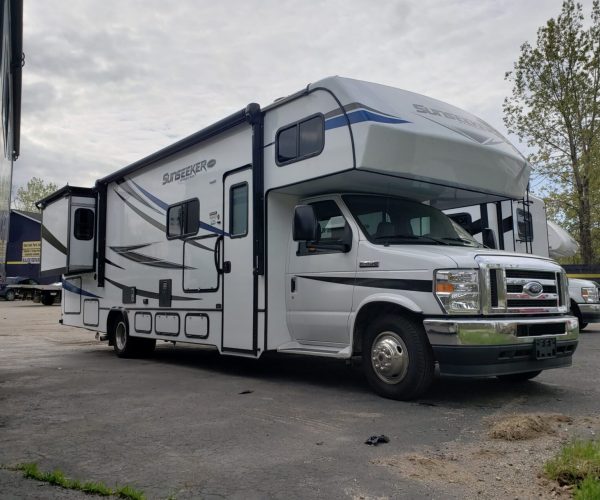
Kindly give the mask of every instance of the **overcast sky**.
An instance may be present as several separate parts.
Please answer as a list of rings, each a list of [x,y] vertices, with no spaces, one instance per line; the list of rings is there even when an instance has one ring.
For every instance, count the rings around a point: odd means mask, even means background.
[[[180,0],[169,2],[162,0],[24,0],[24,53],[21,156],[14,165],[14,185],[24,185],[33,175],[61,184],[92,186],[95,180],[214,122],[254,101],[263,106],[326,76],[338,75],[378,82],[435,97],[476,114],[505,133],[502,118],[502,100],[511,91],[503,76],[519,55],[519,46],[525,41],[535,42],[537,28],[560,13],[561,0],[334,0],[330,1],[290,0]],[[583,1],[587,17],[592,0]]]

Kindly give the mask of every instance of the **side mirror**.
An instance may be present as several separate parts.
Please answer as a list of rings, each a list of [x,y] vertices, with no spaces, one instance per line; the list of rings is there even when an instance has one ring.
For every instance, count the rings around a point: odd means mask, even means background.
[[[295,207],[293,226],[293,241],[316,241],[318,238],[318,223],[312,206],[308,205],[299,205]]]
[[[496,249],[498,248],[498,246],[495,232],[490,228],[482,228],[482,241],[484,245],[489,248]]]

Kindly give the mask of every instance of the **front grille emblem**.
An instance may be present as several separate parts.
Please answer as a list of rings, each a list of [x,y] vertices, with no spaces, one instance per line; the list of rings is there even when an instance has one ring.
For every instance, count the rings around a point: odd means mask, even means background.
[[[543,291],[543,285],[538,282],[533,281],[528,283],[523,286],[523,291],[532,297],[536,297],[540,295]]]

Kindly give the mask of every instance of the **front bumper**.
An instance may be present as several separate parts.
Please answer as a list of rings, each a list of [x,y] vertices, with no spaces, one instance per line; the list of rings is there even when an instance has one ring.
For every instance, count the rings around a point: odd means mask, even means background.
[[[554,337],[559,341],[572,340],[577,340],[579,332],[578,319],[572,316],[536,318],[526,317],[478,319],[464,318],[457,318],[427,319],[423,321],[424,326],[431,345],[478,346],[524,344],[532,344],[534,339],[547,336]]]
[[[581,314],[583,322],[587,323],[598,322],[600,321],[600,303],[578,303],[577,305]]]
[[[424,321],[424,326],[442,374],[469,376],[493,376],[557,368],[571,365],[572,356],[576,349],[579,330],[577,318],[570,316],[560,317],[530,318],[523,317],[515,318],[465,319],[429,319]],[[543,359],[536,359],[535,339],[556,338],[556,352],[554,356]]]

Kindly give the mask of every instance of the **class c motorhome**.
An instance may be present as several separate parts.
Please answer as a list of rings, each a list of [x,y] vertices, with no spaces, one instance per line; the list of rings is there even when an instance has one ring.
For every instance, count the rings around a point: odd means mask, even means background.
[[[428,97],[382,85],[331,76],[262,109],[254,103],[203,130],[97,181],[93,188],[65,187],[38,203],[43,210],[42,272],[63,274],[62,323],[101,332],[121,358],[149,353],[158,339],[215,346],[220,353],[256,358],[268,351],[340,358],[362,357],[366,377],[376,392],[388,398],[409,399],[423,394],[432,382],[436,363],[442,374],[499,376],[509,380],[527,380],[545,369],[569,366],[578,340],[577,319],[569,315],[565,273],[553,260],[486,249],[439,210],[515,198],[526,189],[530,166],[511,144],[489,125],[467,112]],[[528,297],[517,298],[510,287],[526,285]]]

